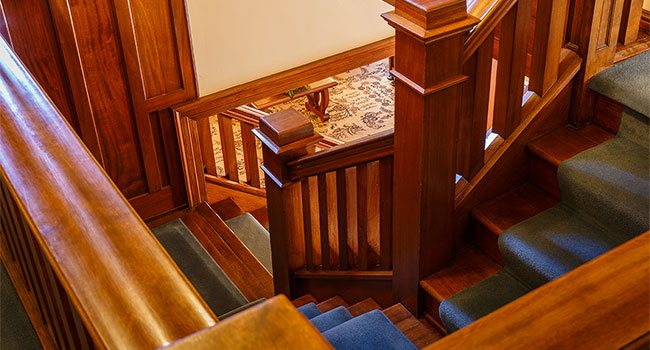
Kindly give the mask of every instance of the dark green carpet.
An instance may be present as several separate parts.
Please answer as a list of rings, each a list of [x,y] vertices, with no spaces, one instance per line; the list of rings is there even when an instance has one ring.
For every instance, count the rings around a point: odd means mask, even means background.
[[[650,51],[626,60],[596,75],[590,82],[590,88],[595,91],[616,101],[646,116],[650,117],[650,73]]]
[[[268,232],[251,214],[247,213],[228,220],[225,222],[253,254],[265,267],[269,272],[273,273],[272,266],[270,237]]]
[[[4,266],[0,263],[0,350],[23,350],[42,349],[40,342],[14,287],[9,278]]]
[[[221,316],[248,304],[246,298],[219,266],[209,255],[181,220],[176,220],[153,229],[154,234],[173,259],[217,316]]]
[[[562,199],[560,204],[506,230],[499,236],[499,249],[504,259],[507,272],[502,272],[443,301],[440,306],[440,316],[448,332],[452,332],[465,326],[514,300],[529,291],[557,278],[634,237],[650,228],[650,131],[648,119],[633,111],[625,110],[619,133],[615,138],[589,150],[583,152],[560,164],[558,175]]]

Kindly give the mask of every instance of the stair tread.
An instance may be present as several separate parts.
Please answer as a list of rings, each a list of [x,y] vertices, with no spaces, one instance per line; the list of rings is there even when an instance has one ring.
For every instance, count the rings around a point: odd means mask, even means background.
[[[443,337],[436,330],[414,317],[403,305],[398,303],[382,311],[392,323],[418,348],[422,348]]]
[[[297,308],[307,304],[312,303],[318,304],[318,301],[310,294],[306,294],[292,301],[293,305]]]
[[[561,162],[571,158],[581,152],[598,145],[599,143],[582,135],[569,127],[565,127],[556,130],[533,141],[527,145],[528,150],[533,154],[557,167]]]
[[[370,311],[377,309],[381,310],[381,306],[372,298],[368,298],[364,300],[353,305],[348,308],[348,311],[355,317]]]
[[[335,296],[317,304],[318,308],[324,313],[331,310],[341,306],[343,306],[347,308],[349,306],[341,297],[337,296]]]
[[[244,214],[225,221],[226,224],[232,231],[264,266],[268,271],[273,272],[272,267],[271,245],[269,232],[249,213],[244,213]]]
[[[228,220],[244,214],[245,213],[237,204],[232,198],[228,198],[220,201],[210,205],[215,212],[220,216],[223,221]]]
[[[501,270],[500,266],[476,247],[470,246],[461,250],[454,258],[451,265],[427,277],[420,282],[420,286],[438,303],[454,294],[479,282],[495,274]]]
[[[250,212],[251,215],[256,218],[259,223],[268,230],[269,229],[269,225],[268,212],[266,207],[262,207],[257,209]]]
[[[476,207],[472,210],[472,215],[490,230],[493,234],[499,234],[508,228],[537,214],[555,205],[558,201],[547,194],[542,190],[530,183],[526,183],[494,199],[484,203]]]

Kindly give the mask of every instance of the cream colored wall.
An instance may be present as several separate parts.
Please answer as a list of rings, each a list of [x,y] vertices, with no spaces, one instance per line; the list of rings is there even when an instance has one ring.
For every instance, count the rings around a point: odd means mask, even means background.
[[[644,0],[643,7],[645,9],[649,11],[650,11],[650,0]]]
[[[391,11],[391,7],[379,0],[187,0],[192,40],[200,95],[205,95],[323,58],[391,36],[394,32],[379,15],[384,12]]]

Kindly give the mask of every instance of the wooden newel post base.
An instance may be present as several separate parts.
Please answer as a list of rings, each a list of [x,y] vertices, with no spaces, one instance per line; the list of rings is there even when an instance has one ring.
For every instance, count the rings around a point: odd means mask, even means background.
[[[323,138],[315,132],[311,123],[305,116],[291,109],[260,118],[260,128],[253,131],[263,144],[263,164],[262,169],[265,173],[270,234],[275,292],[284,294],[291,298],[291,286],[290,279],[292,272],[305,265],[305,250],[304,237],[301,230],[300,216],[301,204],[299,183],[292,182],[289,178],[286,165],[291,161],[299,157],[313,152],[315,145]]]
[[[465,0],[430,1],[426,0],[396,0],[395,11],[382,15],[396,31],[395,67],[392,73],[396,80],[395,103],[395,120],[393,210],[393,293],[395,301],[403,303],[411,312],[421,311],[418,293],[420,279],[447,264],[451,257],[453,244],[452,225],[454,206],[456,165],[459,92],[460,84],[468,78],[462,74],[464,44],[467,32],[478,23],[477,19],[467,14]]]

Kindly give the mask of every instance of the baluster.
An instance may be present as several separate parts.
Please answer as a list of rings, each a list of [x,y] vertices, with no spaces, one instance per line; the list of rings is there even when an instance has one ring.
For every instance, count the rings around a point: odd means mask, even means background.
[[[9,235],[13,240],[18,258],[19,265],[22,275],[27,291],[31,291],[31,286],[29,282],[29,271],[26,270],[27,266],[26,258],[24,254],[23,245],[18,232],[18,227],[16,226],[16,222],[13,218],[12,207],[13,203],[13,199],[10,194],[7,188],[5,187],[0,194],[4,197],[4,203],[7,204],[3,207],[9,226]]]
[[[519,0],[502,21],[500,34],[495,107],[494,120],[494,130],[506,140],[519,124],[521,119],[521,113],[527,55],[527,47],[531,17],[531,0]]]
[[[289,179],[286,166],[289,161],[314,151],[314,147],[322,138],[314,132],[313,127],[309,120],[294,110],[287,110],[261,118],[260,127],[252,132],[262,141],[263,148],[264,164],[262,168],[266,176],[267,204],[269,215],[269,226],[274,274],[274,284],[276,293],[284,293],[291,298],[290,273],[305,265],[305,248],[306,244],[303,229],[304,225],[300,223],[299,216],[295,214],[301,211],[299,200],[301,193],[300,182],[294,182]]]
[[[367,216],[368,212],[368,195],[367,191],[368,173],[367,164],[361,164],[356,167],[357,177],[357,216],[358,238],[358,262],[359,270],[368,270],[368,220]]]
[[[301,180],[302,203],[303,223],[304,236],[305,242],[306,264],[308,270],[314,270],[313,256],[312,235],[312,231],[310,199],[310,191],[309,178],[306,177]]]
[[[219,130],[224,163],[225,177],[235,182],[239,182],[239,172],[237,164],[236,151],[232,121],[232,118],[219,113],[218,118]]]
[[[346,169],[340,169],[336,171],[337,212],[338,234],[339,256],[339,266],[341,270],[345,270],[349,269],[348,242],[347,204]]]
[[[7,205],[4,200],[4,184],[0,181],[0,224],[3,231],[3,235],[6,243],[9,249],[10,255],[12,261],[17,261],[18,257],[14,242],[11,236],[9,227],[8,218],[7,214],[5,213],[5,209]]]
[[[260,188],[260,179],[258,166],[257,147],[254,136],[252,133],[253,125],[241,121],[241,131],[242,135],[244,159],[247,178],[247,183],[254,187]]]
[[[206,173],[214,176],[218,176],[217,171],[214,153],[214,148],[211,130],[210,122],[210,118],[203,118],[196,121],[199,134],[200,145],[201,149],[201,154]]]
[[[382,270],[391,270],[391,265],[392,252],[391,250],[392,228],[392,208],[393,198],[392,194],[393,188],[392,178],[393,166],[393,157],[381,159],[379,162],[380,172],[380,182],[379,186],[380,198],[380,254],[379,265]]]
[[[629,44],[637,40],[639,31],[643,8],[644,0],[625,0],[621,20],[619,36],[619,42],[625,45]]]
[[[322,267],[325,269],[331,269],[329,234],[328,223],[327,190],[326,173],[322,173],[317,175],[318,183],[318,191],[319,213],[319,221],[320,233],[321,249]]]
[[[551,0],[547,1],[539,1],[536,15],[535,32],[529,90],[534,92],[543,97],[553,84],[557,81],[559,72],[560,55],[564,42],[565,27],[567,15],[568,0]]]

